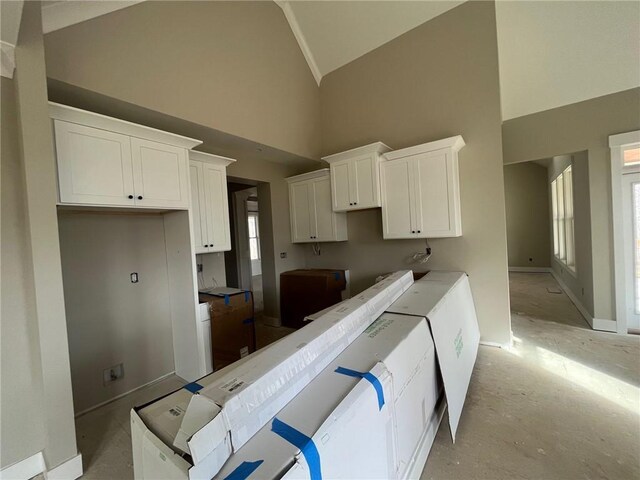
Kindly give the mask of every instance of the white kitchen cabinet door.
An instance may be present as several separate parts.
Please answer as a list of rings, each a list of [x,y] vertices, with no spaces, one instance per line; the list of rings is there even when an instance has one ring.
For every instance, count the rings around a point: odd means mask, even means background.
[[[203,164],[200,162],[190,161],[190,179],[191,201],[193,229],[193,245],[196,254],[204,253],[208,253],[208,237],[206,213],[206,206],[204,184],[204,173]]]
[[[353,184],[354,197],[352,203],[358,209],[381,207],[379,191],[379,174],[377,157],[372,154],[358,157],[351,162],[353,174],[350,178],[353,178]]]
[[[136,206],[143,207],[172,208],[188,208],[190,195],[188,177],[188,161],[186,149],[132,137],[131,142]]]
[[[63,121],[54,120],[60,201],[62,203],[120,206],[133,206],[135,202],[130,137],[116,133]]]
[[[313,204],[313,195],[311,182],[305,182],[291,183],[289,190],[290,194],[290,208],[292,239],[292,243],[312,242],[315,229],[315,207]]]
[[[208,244],[208,252],[216,252],[230,250],[231,248],[230,240],[229,217],[226,176],[226,171],[225,167],[204,163],[203,167],[204,175],[204,186],[206,210],[207,210],[206,219]]]
[[[413,163],[408,158],[381,163],[381,182],[384,200],[382,204],[383,230],[383,238],[388,239],[414,237],[415,212],[414,197],[415,184],[413,176]]]
[[[427,238],[456,236],[456,230],[454,210],[454,200],[455,196],[453,168],[450,149],[442,149],[417,155],[413,159],[415,170],[416,196],[415,200],[416,210],[416,232],[418,236]]]
[[[458,167],[458,152],[465,144],[461,136],[457,136],[387,153],[381,164],[381,190],[383,214],[383,238],[423,238],[454,237],[462,235]]]
[[[312,223],[315,218],[315,225],[312,224],[312,236],[315,241],[330,241],[335,238],[334,212],[331,207],[331,186],[329,176],[321,179],[313,181],[311,185],[312,187],[313,198],[312,203],[314,212],[311,217]]]
[[[347,228],[346,213],[335,213],[332,208],[332,193],[329,169],[323,169],[311,172],[288,178],[291,228],[292,243],[308,243],[342,241],[347,240]]]
[[[328,156],[322,158],[330,164],[330,169],[332,193],[332,207],[334,211],[339,212],[381,207],[379,166],[383,153],[390,151],[388,146],[380,142],[372,144]]]
[[[332,171],[331,175],[332,197],[332,207],[334,211],[348,211],[353,202],[352,197],[352,191],[350,177],[351,166],[349,160],[344,160],[346,161],[337,162],[331,166]]]

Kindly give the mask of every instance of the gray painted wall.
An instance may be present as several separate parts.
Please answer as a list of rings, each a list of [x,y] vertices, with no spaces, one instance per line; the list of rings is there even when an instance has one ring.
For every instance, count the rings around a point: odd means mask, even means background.
[[[467,2],[414,29],[324,77],[321,86],[322,140],[323,154],[330,154],[379,140],[396,149],[460,134],[467,144],[459,153],[460,184],[463,237],[432,240],[433,255],[426,267],[432,269],[463,270],[469,273],[483,340],[504,344],[510,342],[510,321],[508,289],[506,229],[503,177],[500,102],[495,14],[494,2]],[[424,241],[414,240],[390,241],[381,239],[381,215],[379,210],[348,213],[349,241],[323,245],[320,258],[306,248],[307,267],[350,268],[355,292],[369,285],[377,274],[408,267],[406,260],[410,253],[424,249]]]
[[[2,76],[1,81],[1,181],[0,275],[2,287],[0,291],[0,373],[2,380],[2,387],[0,391],[0,438],[0,469],[10,465],[43,450],[45,446],[45,436],[43,406],[44,399],[39,338],[36,314],[35,295],[31,262],[23,170],[18,141],[19,133],[13,81]]]
[[[504,166],[504,182],[506,206],[507,237],[508,251],[508,267],[550,267],[552,253],[549,214],[549,192],[546,167],[530,162],[526,162],[514,165]]]
[[[71,212],[59,212],[59,224],[64,286],[75,412],[81,412],[174,371],[173,340],[168,289],[169,290],[163,216],[138,214],[98,214]],[[125,375],[121,380],[103,386],[103,370],[123,362]],[[139,282],[134,284],[129,280],[132,272],[139,273]]]

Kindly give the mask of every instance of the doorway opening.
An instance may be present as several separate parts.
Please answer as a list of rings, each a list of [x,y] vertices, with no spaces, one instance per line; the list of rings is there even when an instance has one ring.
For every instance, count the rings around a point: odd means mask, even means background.
[[[506,200],[508,256],[512,305],[512,313],[581,328],[606,329],[594,324],[594,288],[593,275],[588,151],[583,151],[504,166],[505,195]]]
[[[260,226],[260,202],[257,183],[246,180],[233,178],[227,184],[229,199],[229,212],[232,250],[225,252],[225,266],[227,281],[227,286],[252,291],[254,298],[254,304],[256,319],[264,314],[264,293],[262,277],[262,260]]]

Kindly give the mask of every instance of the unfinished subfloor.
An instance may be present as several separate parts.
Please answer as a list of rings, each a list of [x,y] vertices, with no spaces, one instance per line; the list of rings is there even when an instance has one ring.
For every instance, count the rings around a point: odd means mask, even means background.
[[[549,274],[510,274],[514,347],[510,350],[481,346],[465,409],[460,423],[455,446],[451,442],[445,416],[421,479],[633,479],[640,478],[640,462],[638,454],[640,439],[640,337],[616,335],[591,331],[565,294],[550,293],[547,288],[555,289],[559,286]],[[132,406],[139,405],[180,387],[184,383],[176,377],[172,377],[78,418],[76,424],[79,448],[82,453],[86,479],[124,479],[133,477],[130,438],[129,411]]]

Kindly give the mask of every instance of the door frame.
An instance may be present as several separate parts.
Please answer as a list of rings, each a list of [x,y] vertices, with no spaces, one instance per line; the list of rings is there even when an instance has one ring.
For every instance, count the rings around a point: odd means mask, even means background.
[[[611,152],[611,196],[613,236],[613,258],[616,324],[618,334],[628,334],[628,328],[626,314],[626,302],[625,271],[624,230],[623,217],[620,213],[623,207],[622,201],[623,167],[623,150],[630,145],[640,143],[640,130],[609,136],[609,145]]]

